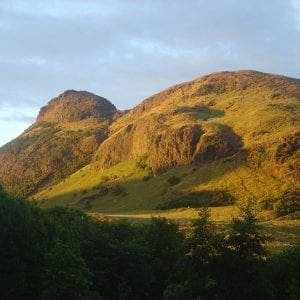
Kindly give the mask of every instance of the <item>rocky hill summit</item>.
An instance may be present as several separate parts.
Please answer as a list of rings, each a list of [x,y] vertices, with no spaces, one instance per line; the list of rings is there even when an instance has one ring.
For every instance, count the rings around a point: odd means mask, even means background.
[[[107,120],[111,120],[116,112],[116,108],[111,102],[104,98],[88,92],[84,91],[67,90],[63,93],[57,97],[51,100],[46,106],[42,107],[39,114],[37,118],[37,122],[42,122],[42,121],[58,123],[69,122],[76,122],[89,119]]]
[[[45,106],[41,109],[36,122],[17,138],[0,148],[0,179],[3,186],[9,191],[19,195],[28,195],[33,193],[64,178],[68,175],[74,172],[79,168],[89,163],[94,153],[103,140],[107,139],[109,126],[118,112],[114,105],[106,99],[85,91],[78,91],[70,90],[65,92],[53,99]]]

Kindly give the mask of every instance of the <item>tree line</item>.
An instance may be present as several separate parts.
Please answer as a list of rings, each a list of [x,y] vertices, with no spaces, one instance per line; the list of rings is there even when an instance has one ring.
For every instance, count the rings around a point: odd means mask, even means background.
[[[206,299],[264,299],[300,299],[300,249],[296,247],[278,254],[268,254],[264,246],[266,239],[260,232],[254,213],[249,205],[242,210],[240,216],[231,222],[228,231],[220,232],[210,220],[208,208],[199,209],[199,219],[194,221],[189,232],[183,233],[176,223],[162,218],[154,218],[148,223],[131,223],[127,221],[97,221],[78,210],[60,207],[43,210],[24,200],[11,197],[0,190],[0,298],[4,300],[25,299],[54,299]]]

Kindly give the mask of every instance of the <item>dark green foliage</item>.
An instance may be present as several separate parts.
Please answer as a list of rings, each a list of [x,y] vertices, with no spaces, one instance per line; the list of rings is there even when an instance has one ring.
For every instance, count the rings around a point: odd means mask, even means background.
[[[267,276],[272,281],[274,290],[274,299],[283,300],[287,300],[300,299],[300,247],[292,248],[283,252],[283,253],[276,254],[270,257],[267,264],[268,268]]]
[[[113,187],[112,190],[112,194],[115,196],[120,196],[124,197],[128,195],[127,191],[126,193],[126,188],[120,185],[117,185]]]
[[[168,209],[186,207],[191,207],[196,208],[210,206],[212,207],[217,206],[224,206],[232,204],[234,202],[234,198],[230,194],[225,191],[199,191],[197,192],[191,192],[187,194],[175,197],[168,202],[162,204],[157,207],[157,209],[163,209],[161,210]]]
[[[287,215],[300,211],[300,191],[298,190],[289,190],[284,193],[280,198],[275,200],[277,201],[273,204],[273,209],[275,213],[278,217]]]
[[[253,208],[253,204],[249,203],[246,206],[241,208],[241,217],[233,219],[230,225],[230,233],[228,237],[227,242],[230,247],[232,251],[243,257],[256,257],[263,258],[265,255],[263,244],[267,241],[267,237],[259,233],[259,229]]]
[[[87,236],[84,238],[82,246],[82,255],[87,263],[93,275],[92,285],[95,290],[100,291],[101,296],[107,299],[139,299],[146,298],[150,292],[149,289],[151,277],[151,270],[149,266],[149,256],[141,235],[139,228],[133,226],[126,222],[119,222],[115,223],[95,223],[91,226]]]
[[[149,175],[147,175],[143,177],[143,181],[147,181],[151,179],[153,177]]]
[[[266,265],[263,246],[266,237],[259,235],[255,217],[250,206],[248,206],[242,210],[240,218],[233,220],[228,234],[216,233],[214,226],[209,219],[209,211],[205,208],[200,210],[199,218],[193,225],[193,231],[187,241],[186,255],[179,260],[178,264],[177,271],[172,274],[169,280],[169,284],[165,290],[164,295],[166,299],[237,299],[274,299],[273,284],[266,275]]]
[[[183,235],[179,232],[178,225],[163,218],[153,218],[149,226],[146,227],[146,245],[149,252],[151,269],[152,269],[153,278],[151,283],[152,299],[160,299],[164,291],[168,279],[170,275],[175,270],[175,266],[178,260],[183,254]]]
[[[191,231],[186,237],[179,231],[178,225],[165,219],[152,219],[150,223],[134,224],[125,221],[101,222],[92,219],[79,210],[64,208],[55,208],[41,211],[38,207],[21,200],[11,198],[0,189],[0,298],[5,300],[26,299],[40,300],[73,299],[209,299],[249,299],[278,300],[299,299],[300,292],[299,288],[300,260],[299,249],[293,249],[270,257],[266,256],[263,245],[265,237],[260,235],[254,214],[250,206],[244,207],[239,218],[233,220],[228,233],[218,233],[209,218],[209,210],[203,207],[199,212],[199,218],[192,224]]]
[[[178,184],[181,180],[180,178],[174,175],[172,176],[170,176],[167,180],[167,181],[171,187],[172,186]]]
[[[285,191],[282,195],[277,198],[269,198],[263,199],[258,202],[258,208],[264,210],[272,210],[274,211],[276,216],[280,217],[292,214],[296,212],[300,211],[300,193],[299,189],[290,189]]]
[[[52,244],[45,257],[44,273],[43,284],[44,286],[42,294],[42,299],[67,299],[71,297],[74,299],[86,299],[89,293],[89,289],[91,273],[89,271],[83,259],[67,244],[58,239]]]
[[[165,299],[195,299],[199,298],[208,299],[213,299],[212,295],[214,295],[217,284],[214,272],[214,261],[220,255],[223,246],[222,239],[222,235],[216,234],[213,223],[209,219],[209,210],[205,207],[199,210],[199,217],[192,225],[192,232],[190,236],[186,241],[186,249],[185,254],[178,262],[176,272],[170,276],[169,283],[164,293]]]
[[[0,288],[0,299],[38,299],[36,295],[40,293],[42,289],[42,282],[40,277],[43,272],[43,268],[44,254],[48,249],[50,242],[48,239],[48,231],[42,213],[38,208],[16,199],[12,199],[2,192],[0,194]]]
[[[249,204],[242,208],[240,217],[232,220],[229,233],[224,239],[224,244],[221,256],[216,259],[216,266],[219,266],[219,269],[215,269],[216,282],[218,282],[218,299],[272,299],[272,293],[271,283],[265,275],[265,265],[266,253],[264,248],[264,244],[267,240],[266,236],[260,234],[252,204]]]

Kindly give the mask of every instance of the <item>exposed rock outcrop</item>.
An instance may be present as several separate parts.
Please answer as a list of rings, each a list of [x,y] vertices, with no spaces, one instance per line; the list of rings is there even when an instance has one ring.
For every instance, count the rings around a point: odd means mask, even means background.
[[[106,140],[99,148],[95,157],[94,168],[107,168],[122,161],[139,157],[144,156],[148,157],[148,163],[155,175],[159,174],[174,166],[193,163],[200,165],[214,160],[223,157],[231,155],[238,151],[242,144],[240,139],[229,127],[219,124],[208,124],[202,125],[195,122],[191,122],[176,126],[172,126],[166,122],[158,121],[165,119],[165,115],[152,115],[135,122],[126,126]],[[171,114],[166,118],[170,120]]]
[[[105,120],[111,120],[117,111],[115,106],[111,102],[104,98],[88,92],[82,91],[68,90],[63,93],[57,97],[51,100],[46,106],[42,107],[39,114],[37,118],[37,122],[45,121],[55,123],[71,122],[75,122],[90,119]]]

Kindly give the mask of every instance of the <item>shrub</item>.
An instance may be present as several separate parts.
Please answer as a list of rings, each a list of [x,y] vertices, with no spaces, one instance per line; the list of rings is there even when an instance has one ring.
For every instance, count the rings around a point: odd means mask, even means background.
[[[111,179],[107,176],[102,176],[101,178],[101,182],[105,183],[109,181]]]
[[[273,205],[273,209],[277,217],[283,216],[294,213],[300,210],[300,192],[296,190],[290,190],[292,191],[287,191],[279,198],[277,200]]]
[[[179,183],[181,180],[180,178],[174,175],[172,175],[172,176],[168,178],[167,182],[168,182],[170,186],[173,186]]]
[[[197,192],[193,192],[183,195],[178,196],[172,199],[168,202],[157,206],[157,209],[168,209],[186,207],[191,207],[196,208],[210,206],[224,206],[232,204],[235,201],[232,195],[225,191],[199,191]]]
[[[247,158],[247,163],[251,166],[255,168],[257,168],[261,166],[265,161],[267,158],[267,154],[265,149],[261,146],[255,146],[249,153],[249,154]]]
[[[144,156],[140,158],[136,163],[136,167],[140,169],[144,169],[147,168],[147,162],[146,164],[147,157]]]
[[[87,193],[89,191],[85,189],[83,190],[82,190],[81,194],[83,195]]]
[[[120,185],[117,185],[113,187],[112,190],[112,194],[116,196],[120,196],[124,197],[128,195],[127,191],[126,193],[126,188]]]
[[[147,180],[151,179],[152,176],[148,175],[147,175],[145,176],[144,176],[142,180],[145,181],[149,181]]]
[[[273,208],[274,200],[267,198],[266,199],[262,199],[258,201],[257,206],[258,209],[261,210],[272,210]]]

